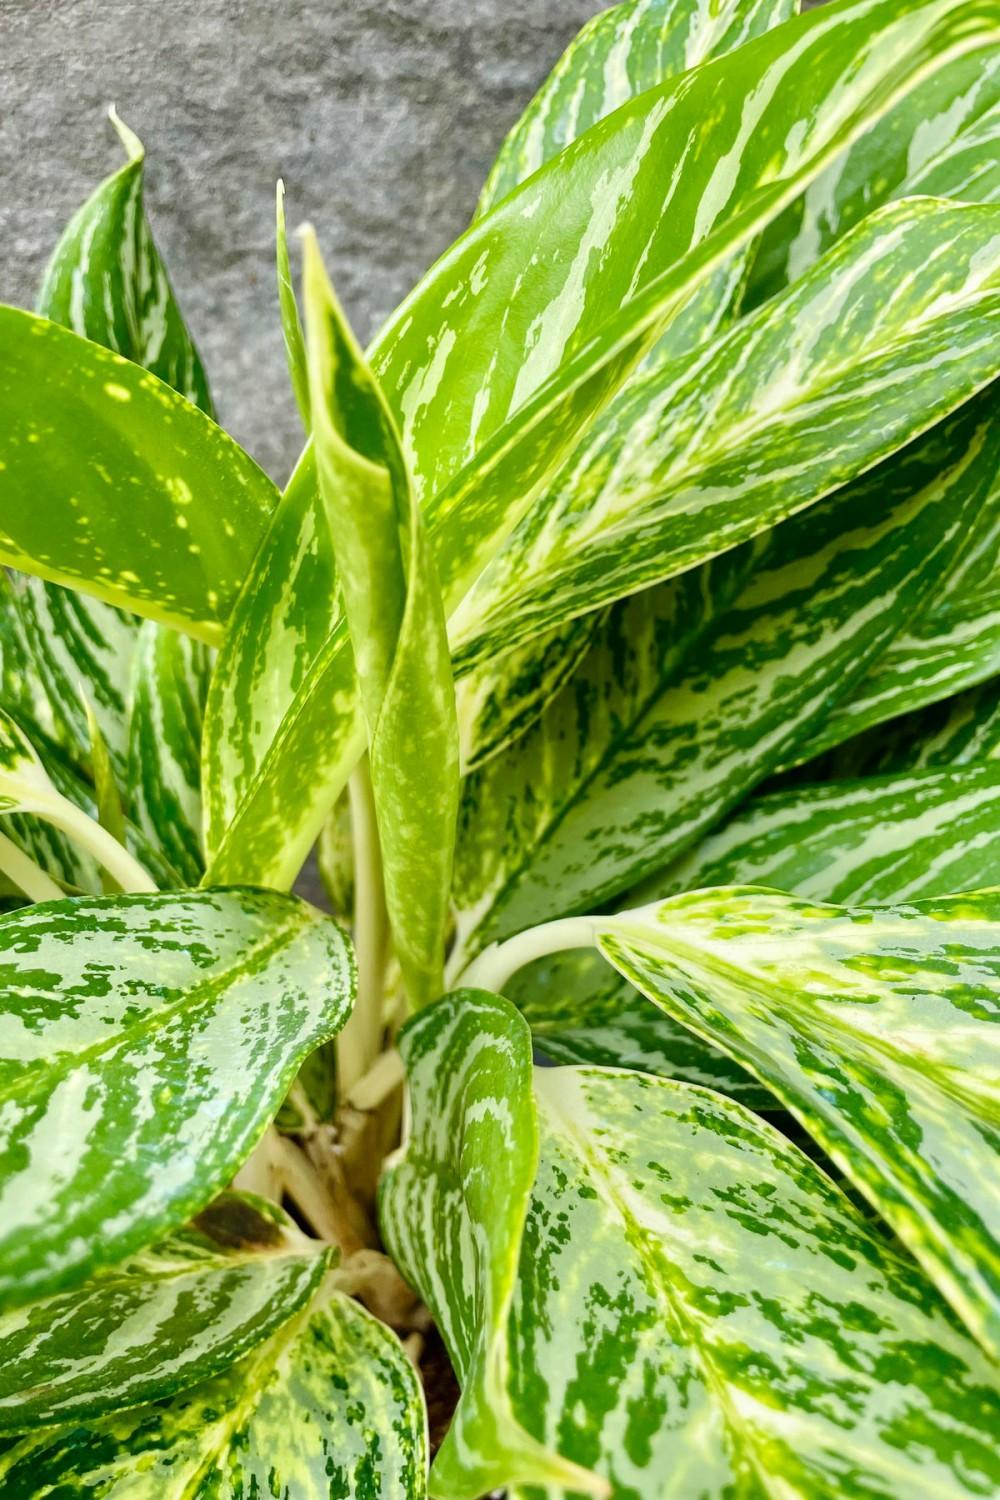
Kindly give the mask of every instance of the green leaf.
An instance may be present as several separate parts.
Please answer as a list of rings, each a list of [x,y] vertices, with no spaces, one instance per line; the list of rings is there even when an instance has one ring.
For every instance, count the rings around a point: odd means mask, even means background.
[[[993,1433],[1000,1411],[996,1372],[918,1271],[791,1142],[736,1103],[700,1088],[618,1070],[538,1069],[530,1080],[523,1023],[506,1000],[463,991],[422,1013],[403,1034],[414,1110],[402,1165],[390,1169],[380,1195],[383,1227],[395,1252],[458,1349],[484,1337],[484,1310],[471,1292],[467,1264],[481,1277],[507,1263],[511,1236],[520,1239],[515,1294],[493,1355],[508,1416],[476,1451],[479,1475],[501,1476],[517,1497],[536,1493],[516,1476],[521,1462],[518,1421],[538,1442],[604,1479],[613,1500],[734,1496],[813,1497],[985,1495],[1000,1477]],[[507,1194],[478,1163],[510,1166],[513,1152],[491,1143],[535,1136],[540,1157],[529,1193]],[[473,1473],[453,1477],[443,1450],[432,1472],[431,1492],[442,1499],[479,1493]],[[456,1242],[454,1201],[468,1183],[466,1249]],[[545,1490],[553,1496],[579,1493],[579,1480]],[[473,1384],[458,1360],[465,1404]],[[494,1240],[497,1219],[508,1219],[508,1234]]]
[[[0,306],[0,342],[5,355],[0,375],[0,558],[2,562],[170,624],[208,641],[217,641],[277,499],[272,483],[237,444],[197,409],[148,372],[50,322],[14,308]]]
[[[95,791],[98,823],[119,843],[124,844],[126,836],[125,820],[121,799],[109,753],[92,707],[87,700],[86,708],[90,731],[91,763]],[[103,875],[103,888],[105,892],[117,891],[122,887],[104,870]]]
[[[717,270],[727,265],[845,144],[917,82],[963,53],[991,45],[999,35],[992,0],[839,0],[624,105],[501,202],[453,246],[401,306],[368,354],[399,427],[412,477],[426,516],[447,610],[451,610],[587,424]],[[277,694],[259,675],[259,691],[240,700],[257,727],[255,741],[230,758],[223,727],[205,758],[212,878],[284,882],[293,878],[361,751],[345,633],[329,626],[317,641],[311,627],[295,633]],[[258,560],[257,578],[270,571],[288,579],[286,599],[308,593],[322,526],[312,450],[307,449],[285,501],[285,514]],[[801,107],[817,88],[823,106]],[[300,684],[293,694],[284,685],[291,674]]]
[[[136,824],[178,872],[184,885],[197,886],[202,876],[200,744],[203,713],[210,668],[208,648],[178,633],[145,621],[138,637],[132,668],[128,779],[131,809]]]
[[[755,535],[862,473],[948,414],[1000,372],[995,332],[1000,312],[1000,207],[912,199],[874,213],[793,286],[710,344],[702,355],[669,361],[629,385],[627,395],[600,420],[466,598],[453,623],[452,642],[460,657],[473,660],[707,559]]]
[[[755,305],[801,275],[833,242],[883,202],[919,194],[983,203],[1000,201],[1000,55],[988,52],[957,60],[914,89],[810,184],[805,193],[765,230],[748,292],[748,304]]]
[[[1000,752],[1000,681],[994,680],[955,697],[899,719],[846,743],[825,759],[836,776],[856,776],[878,771],[895,772],[966,764],[996,757]]]
[[[311,430],[310,399],[305,341],[293,283],[289,257],[284,208],[284,183],[279,179],[276,192],[276,268],[283,337],[290,380],[303,424],[307,432]]]
[[[853,684],[921,604],[954,557],[967,521],[994,480],[999,432],[992,420],[992,394],[987,394],[865,478],[779,527],[752,550],[752,576],[730,607],[713,577],[738,578],[738,555],[723,556],[714,575],[695,572],[618,605],[581,668],[529,735],[466,781],[454,889],[466,953],[558,914],[595,908],[677,858],[785,758]],[[703,620],[696,650],[678,660],[687,618],[699,619]]]
[[[341,1027],[352,1002],[354,977],[349,945],[337,925],[297,899],[251,890],[76,899],[30,908],[0,920],[0,976],[5,1000],[0,1019],[0,1163],[4,1185],[0,1218],[0,1302],[10,1306],[77,1285],[93,1269],[118,1262],[196,1213],[233,1176],[278,1108],[302,1059]]]
[[[382,1231],[398,1266],[431,1308],[462,1386],[462,1397],[434,1463],[431,1490],[437,1500],[475,1500],[487,1490],[514,1481],[561,1484],[594,1493],[588,1474],[563,1461],[527,1435],[513,1416],[507,1388],[510,1377],[506,1326],[515,1286],[521,1230],[538,1161],[537,1131],[531,1101],[531,1043],[528,1028],[511,1007],[484,992],[462,991],[418,1014],[400,1034],[399,1044],[408,1072],[411,1119],[406,1145],[381,1179],[379,1205]]]
[[[426,1495],[426,1421],[418,1378],[395,1336],[354,1302],[336,1294],[326,1306],[299,1314],[267,1342],[225,1374],[178,1396],[85,1425],[72,1424],[10,1440],[0,1455],[0,1477],[9,1500],[62,1492],[109,1500],[148,1496],[161,1500],[243,1500],[250,1496],[279,1495],[296,1500],[330,1500],[334,1495],[369,1500],[423,1500]]]
[[[0,1431],[18,1431],[95,1418],[183,1391],[221,1372],[269,1336],[312,1298],[325,1274],[330,1250],[302,1235],[288,1217],[267,1201],[228,1193],[207,1208],[191,1226],[78,1289],[39,1301],[0,1317]]]
[[[1000,885],[1000,763],[987,763],[807,786],[756,798],[745,804],[728,822],[634,896],[630,904],[697,888],[733,884],[766,886],[819,900],[873,902],[917,899]]]
[[[756,1110],[773,1111],[778,1107],[774,1096],[742,1067],[660,1011],[590,949],[575,949],[551,955],[523,967],[504,984],[504,993],[529,1023],[537,1048],[555,1063],[622,1067],[713,1088]]]
[[[412,1001],[423,1004],[441,994],[458,797],[457,726],[449,649],[437,580],[391,414],[347,323],[326,274],[314,235],[304,241],[304,276],[311,404],[320,489],[327,512],[353,646],[368,734],[372,785],[380,839],[386,902],[396,954]]]
[[[113,108],[109,115],[128,157],[126,164],[104,181],[71,219],[58,244],[46,272],[36,310],[45,317],[147,369],[210,416],[215,415],[200,357],[181,315],[165,267],[157,251],[144,210],[144,148],[138,138],[118,118]]]
[[[577,35],[506,138],[484,186],[477,212],[479,217],[600,120],[637,95],[751,40],[794,14],[790,0],[672,0],[628,0],[594,16]]]
[[[613,1497],[812,1497],[816,1499],[988,1495],[1000,1479],[994,1436],[1000,1408],[996,1370],[958,1326],[912,1262],[898,1253],[791,1142],[739,1105],[701,1089],[623,1072],[565,1068],[536,1072],[542,1159],[522,1242],[519,1287],[510,1329],[515,1409],[537,1437],[609,1477]]]
[[[597,944],[611,963],[670,1015],[740,1062],[771,1088],[900,1236],[988,1353],[1000,1355],[1000,1188],[994,1168],[1000,1140],[1000,1057],[997,1024],[1000,989],[1000,896],[985,892],[880,908],[824,906],[762,889],[725,888],[688,894],[601,921]]]

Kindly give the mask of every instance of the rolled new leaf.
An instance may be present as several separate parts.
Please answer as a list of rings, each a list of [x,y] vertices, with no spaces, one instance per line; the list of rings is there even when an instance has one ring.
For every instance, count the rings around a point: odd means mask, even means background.
[[[871,1494],[962,1497],[987,1494],[1000,1480],[993,1433],[1000,1411],[996,1371],[908,1256],[901,1255],[791,1142],[739,1105],[705,1089],[618,1070],[580,1068],[538,1069],[529,1081],[523,1022],[502,998],[464,991],[423,1012],[402,1034],[414,1109],[409,1145],[382,1185],[381,1219],[395,1254],[433,1307],[454,1348],[486,1336],[483,1304],[470,1291],[468,1264],[480,1279],[507,1263],[511,1233],[522,1233],[512,1305],[503,1326],[490,1329],[506,1420],[480,1431],[478,1447],[443,1447],[432,1471],[431,1490],[443,1499],[479,1492],[458,1482],[449,1461],[456,1449],[486,1472],[517,1482],[521,1425],[537,1442],[586,1467],[614,1500],[652,1494],[665,1500],[722,1500],[735,1494],[854,1500],[862,1484]],[[498,1163],[514,1165],[512,1144],[537,1128],[539,1157],[529,1194],[488,1191]],[[464,1404],[474,1387],[460,1360]]]
[[[81,898],[26,909],[0,921],[0,961],[6,984],[0,1016],[0,1158],[4,1210],[0,1222],[0,1305],[10,1307],[78,1285],[94,1269],[118,1263],[196,1214],[232,1178],[276,1112],[303,1058],[342,1026],[352,1003],[355,973],[347,941],[337,924],[295,898],[257,891],[230,890],[148,896]]]
[[[892,1226],[988,1353],[1000,1356],[1000,1190],[995,1169],[1000,1101],[1000,895],[984,892],[877,908],[822,905],[755,888],[720,888],[677,897],[600,922],[599,948],[621,973],[672,1016],[741,1063],[771,1088]]]
[[[278,1332],[226,1372],[180,1394],[85,1424],[77,1421],[8,1440],[0,1452],[0,1477],[5,1495],[24,1497],[56,1491],[104,1495],[155,1495],[157,1500],[188,1500],[195,1494],[226,1500],[277,1494],[300,1500],[329,1500],[333,1495],[369,1500],[426,1500],[426,1418],[419,1379],[395,1335],[355,1303],[336,1294],[323,1306],[321,1298],[287,1321]]]
[[[403,976],[414,1003],[424,1003],[441,993],[458,796],[458,737],[450,654],[436,573],[391,413],[342,313],[324,269],[314,234],[304,238],[304,274],[311,407],[320,490],[327,513],[367,725],[372,784],[381,846],[387,908]]]
[[[242,1194],[223,1194],[190,1226],[83,1286],[0,1316],[0,1433],[94,1419],[181,1392],[221,1372],[266,1339],[314,1297],[329,1265],[330,1248],[307,1239],[277,1206]]]

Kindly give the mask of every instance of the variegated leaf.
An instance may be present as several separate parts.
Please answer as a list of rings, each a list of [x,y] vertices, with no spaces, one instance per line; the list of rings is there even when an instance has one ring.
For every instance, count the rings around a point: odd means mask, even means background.
[[[573,949],[545,957],[525,966],[504,982],[504,992],[528,1022],[539,1051],[556,1063],[622,1067],[715,1089],[758,1111],[773,1111],[779,1107],[772,1093],[738,1064],[659,1010],[590,949]]]
[[[678,857],[771,771],[851,687],[928,595],[955,555],[967,522],[994,479],[998,439],[988,393],[872,474],[777,528],[756,551],[751,578],[730,608],[707,574],[689,573],[661,589],[688,594],[710,623],[686,664],[675,655],[682,633],[656,603],[659,591],[636,596],[614,610],[597,647],[530,734],[467,781],[456,861],[456,891],[465,953],[558,914],[596,907]]]
[[[0,307],[0,344],[5,352],[0,381],[0,561],[170,624],[211,642],[217,640],[278,497],[272,484],[243,450],[208,418],[146,370],[46,320],[14,308]]]
[[[900,1255],[791,1142],[734,1102],[700,1088],[618,1070],[541,1068],[528,1088],[523,1021],[500,997],[462,993],[427,1010],[403,1033],[415,1110],[403,1167],[391,1169],[381,1193],[382,1222],[397,1254],[459,1347],[482,1335],[482,1317],[450,1233],[452,1222],[432,1182],[460,1183],[457,1140],[485,1142],[481,1091],[463,1097],[470,1073],[487,1080],[489,1112],[509,1137],[539,1130],[540,1159],[528,1201],[519,1195],[518,1230],[523,1219],[515,1296],[495,1356],[513,1419],[495,1429],[492,1466],[520,1497],[541,1492],[518,1481],[517,1420],[541,1443],[599,1476],[612,1500],[733,1496],[851,1500],[858,1494],[957,1497],[989,1494],[1000,1478],[993,1432],[1000,1410],[997,1374],[909,1258]],[[496,1217],[509,1212],[508,1199],[479,1196],[465,1211],[479,1214],[476,1267],[480,1277]],[[439,1459],[432,1472],[432,1493],[445,1498],[468,1494]],[[438,1112],[417,1113],[419,1093],[429,1087],[439,1096]],[[545,1489],[552,1497],[580,1493],[579,1482]],[[441,1128],[442,1106],[453,1125]]]
[[[0,1316],[0,1431],[20,1431],[97,1417],[177,1393],[218,1374],[264,1340],[312,1298],[325,1274],[329,1258],[328,1247],[307,1239],[275,1205],[243,1195],[225,1194],[205,1210],[193,1225],[81,1287]]]
[[[210,668],[208,649],[200,643],[148,620],[139,633],[132,669],[128,775],[130,808],[134,821],[152,843],[160,848],[185,885],[197,886],[203,872],[200,764],[201,729]]]
[[[788,0],[675,0],[626,0],[594,16],[575,38],[505,140],[481,194],[477,217],[482,215],[597,122],[639,94],[732,49],[788,19],[794,10]]]
[[[337,924],[297,899],[251,890],[82,899],[31,907],[0,920],[0,972],[5,999],[0,1016],[0,1301],[9,1306],[76,1285],[92,1270],[121,1260],[199,1211],[233,1175],[280,1104],[301,1060],[342,1025],[353,1001],[353,965],[347,942]]]
[[[880,902],[931,897],[1000,883],[1000,765],[987,763],[803,788],[755,798],[681,860],[630,893],[629,906],[706,886],[752,883],[819,900]],[[774,1109],[775,1100],[751,1075],[704,1040],[648,1004],[629,983],[585,949],[539,959],[512,976],[503,989],[529,1022],[539,1047],[556,1062],[622,1066],[716,1088],[755,1109]]]
[[[630,384],[625,398],[611,406],[472,589],[453,620],[452,641],[461,659],[476,660],[591,608],[699,563],[751,537],[852,479],[932,425],[1000,373],[1000,208],[925,199],[891,205],[866,219],[799,281],[694,356],[668,362]]]
[[[944,895],[1000,884],[1000,763],[989,762],[803,787],[759,797],[745,804],[723,827],[634,894],[635,901],[703,887],[732,884],[765,886],[820,900],[867,902],[895,901]]]
[[[307,432],[311,430],[310,399],[305,340],[292,278],[288,247],[284,207],[284,183],[279,179],[276,192],[276,268],[283,337],[290,380],[303,424]]]
[[[598,947],[622,974],[675,1018],[739,1061],[770,1087],[891,1225],[988,1352],[1000,1356],[1000,1188],[994,1168],[1000,1141],[1000,895],[979,893],[878,908],[825,906],[770,891],[736,887],[697,892],[599,921]]]
[[[98,1500],[243,1500],[264,1495],[302,1500],[423,1500],[426,1495],[426,1420],[418,1378],[395,1336],[354,1302],[335,1294],[325,1305],[302,1312],[256,1351],[224,1374],[177,1396],[87,1424],[71,1424],[10,1439],[0,1451],[0,1480],[10,1500],[39,1500],[56,1492],[84,1494]]]
[[[840,777],[852,777],[879,772],[895,772],[945,767],[996,758],[1000,753],[1000,679],[995,679],[966,692],[863,734],[843,745],[820,763],[820,768]]]
[[[542,1159],[522,1242],[519,1284],[510,1330],[515,1409],[536,1436],[608,1477],[614,1499],[758,1496],[774,1500],[855,1500],[856,1496],[957,1497],[989,1495],[1000,1481],[1000,1464],[994,1439],[1000,1406],[996,1366],[984,1358],[907,1256],[901,1256],[790,1141],[737,1104],[701,1089],[626,1072],[561,1067],[536,1073]]]
[[[882,203],[917,194],[984,203],[1000,200],[1000,53],[989,52],[955,61],[916,88],[811,183],[802,196],[766,229],[748,292],[748,304],[755,305],[801,275],[839,237]]]
[[[369,353],[400,427],[419,498],[425,507],[446,605],[450,611],[581,431],[707,279],[736,255],[854,137],[910,88],[957,56],[996,44],[1000,31],[992,0],[840,0],[643,95],[603,120],[509,196],[450,249],[398,310]],[[209,850],[217,878],[286,882],[299,867],[359,753],[351,671],[344,634],[328,629],[318,642],[310,629],[296,633],[293,669],[298,691],[248,696],[248,713],[258,727],[249,761],[210,751],[206,763],[210,806],[217,805],[226,836]],[[310,570],[320,524],[312,452],[306,451],[274,538],[273,570],[289,578],[288,595],[298,594],[298,538]],[[823,94],[823,108],[800,109],[814,87]],[[267,568],[271,542],[260,554],[259,570]]]
[[[304,241],[304,278],[310,400],[320,491],[327,513],[368,731],[371,782],[378,825],[385,898],[396,953],[411,1001],[419,1005],[441,994],[458,797],[458,736],[450,655],[438,582],[393,419],[328,281],[314,234]],[[227,691],[226,678],[220,674],[218,692]],[[272,631],[282,628],[270,610]]]
[[[486,1491],[516,1479],[592,1491],[586,1472],[569,1465],[527,1435],[514,1417],[507,1388],[510,1377],[506,1327],[516,1281],[521,1230],[538,1161],[537,1131],[531,1100],[531,1032],[513,1009],[485,992],[462,991],[421,1012],[400,1034],[399,1045],[407,1067],[411,1116],[408,1140],[383,1177],[379,1191],[382,1232],[399,1267],[431,1308],[463,1388],[462,1396],[434,1464],[431,1489],[437,1500],[476,1500]]]

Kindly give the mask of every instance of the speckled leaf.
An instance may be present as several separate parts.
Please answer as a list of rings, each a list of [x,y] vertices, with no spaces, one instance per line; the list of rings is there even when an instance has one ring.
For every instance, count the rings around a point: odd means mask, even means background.
[[[0,1316],[0,1431],[20,1431],[104,1415],[174,1394],[218,1374],[272,1334],[312,1297],[327,1270],[328,1248],[305,1237],[280,1209],[262,1199],[228,1193],[208,1207],[194,1224],[83,1286]]]
[[[677,0],[627,0],[594,16],[571,43],[543,85],[506,138],[482,190],[477,217],[482,215],[594,124],[638,94],[751,40],[794,13],[790,0]]]
[[[1000,1030],[1000,895],[986,892],[876,908],[819,905],[771,891],[736,887],[691,893],[601,921],[600,950],[628,979],[674,1017],[742,1063],[770,1087],[891,1225],[986,1349],[1000,1356],[1000,1188],[994,1166],[1000,1139]]]
[[[950,766],[996,758],[1000,753],[1000,680],[994,680],[868,732],[841,746],[816,767],[840,778],[883,772],[897,772]]]
[[[583,428],[710,276],[739,252],[846,144],[919,80],[961,55],[1000,40],[994,0],[837,0],[638,98],[608,116],[483,217],[431,270],[372,345],[369,358],[400,428],[418,499],[424,504],[447,609],[452,608]],[[317,643],[310,630],[295,636],[294,670],[301,683],[291,714],[286,691],[244,699],[258,729],[249,764],[212,775],[209,801],[236,805],[211,853],[218,878],[283,881],[300,865],[359,754],[356,718],[346,719],[353,690],[345,636],[328,630]],[[280,572],[297,535],[309,546],[320,525],[311,448],[299,466],[295,505],[276,543],[275,569]],[[293,828],[288,825],[288,781],[297,778],[302,792]],[[799,102],[816,88],[823,104],[802,114]]]
[[[412,1002],[425,1003],[441,994],[458,797],[458,737],[451,662],[438,583],[393,418],[336,299],[313,234],[304,242],[304,286],[311,409],[321,496],[326,507],[368,731],[371,780],[378,825],[386,903],[396,955]]]
[[[653,605],[658,591],[636,596],[614,610],[596,647],[532,732],[466,782],[454,883],[466,951],[568,911],[593,909],[668,863],[740,801],[828,711],[926,598],[955,555],[967,520],[994,479],[997,454],[989,393],[872,474],[779,527],[754,549],[752,576],[729,609],[707,575],[686,574],[661,589],[689,592],[704,614],[720,608],[692,655],[677,668],[678,630]]]
[[[132,666],[128,777],[131,812],[135,822],[151,842],[161,849],[185,885],[197,885],[202,875],[200,750],[202,722],[210,666],[208,649],[200,643],[148,620],[140,631]]]
[[[803,195],[766,229],[748,292],[748,304],[754,305],[799,276],[838,238],[878,206],[890,200],[920,194],[984,203],[1000,200],[1000,53],[993,51],[955,61],[916,88],[811,183]]]
[[[772,1111],[778,1107],[776,1099],[759,1081],[727,1056],[652,1005],[590,948],[555,953],[525,966],[504,983],[504,993],[527,1020],[539,1051],[556,1063],[623,1067],[716,1089],[757,1110]]]
[[[542,1157],[524,1232],[510,1335],[514,1409],[536,1437],[608,1477],[613,1500],[656,1499],[854,1500],[860,1496],[925,1498],[991,1495],[1000,1480],[995,1434],[1000,1415],[998,1375],[909,1259],[899,1254],[789,1140],[737,1104],[705,1090],[626,1072],[562,1067],[535,1073]]]
[[[196,408],[146,370],[46,320],[14,308],[0,306],[0,344],[5,352],[0,377],[0,561],[56,582],[68,584],[211,641],[217,639],[278,497],[272,483],[236,443]]]
[[[157,253],[143,208],[144,153],[140,141],[110,112],[130,160],[99,186],[70,222],[55,251],[38,298],[36,312],[145,367],[208,414],[214,415],[204,371],[173,295],[165,269]],[[81,718],[80,684],[93,709],[117,777],[125,780],[128,733],[126,696],[139,621],[102,601],[37,579],[28,579],[20,603],[33,654],[48,702],[33,713],[83,769],[87,767],[89,740],[87,722]]]
[[[243,1500],[253,1496],[283,1496],[290,1500],[423,1500],[426,1495],[426,1422],[419,1380],[394,1334],[349,1299],[335,1294],[327,1304],[301,1313],[256,1351],[224,1374],[178,1396],[84,1425],[69,1425],[11,1439],[0,1452],[0,1478],[6,1500],[39,1500],[56,1492],[85,1494],[93,1500]]]
[[[232,1176],[275,1113],[303,1057],[342,1026],[353,998],[353,962],[338,924],[297,899],[251,890],[166,895],[84,898],[29,908],[0,920],[0,977],[5,998],[0,1017],[0,1302],[13,1305],[77,1285],[92,1269],[121,1260],[199,1211]]]
[[[515,1479],[592,1489],[585,1472],[563,1462],[530,1437],[514,1419],[506,1386],[510,1377],[506,1325],[515,1285],[521,1230],[537,1165],[537,1133],[532,1102],[530,1031],[511,1006],[486,992],[460,991],[418,1014],[400,1034],[399,1045],[407,1068],[411,1116],[407,1141],[382,1178],[379,1199],[381,1229],[396,1263],[431,1308],[462,1386],[462,1397],[434,1464],[430,1490],[437,1500],[476,1500],[486,1491]]]
[[[893,204],[873,215],[831,250],[806,276],[694,356],[666,362],[629,386],[626,398],[610,407],[478,581],[454,619],[452,640],[461,658],[478,659],[570,617],[697,564],[749,538],[856,477],[953,410],[1000,372],[1000,208],[925,199]]]

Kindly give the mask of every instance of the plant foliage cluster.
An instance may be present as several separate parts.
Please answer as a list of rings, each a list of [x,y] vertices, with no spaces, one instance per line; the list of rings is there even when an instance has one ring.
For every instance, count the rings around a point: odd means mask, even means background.
[[[58,244],[34,312],[0,307],[0,1488],[5,1500],[78,1495],[98,1500],[397,1500],[609,1496],[616,1500],[933,1500],[1000,1494],[1000,53],[1000,0],[841,0],[798,16],[794,0],[626,0],[585,27],[503,145],[473,222],[362,352],[306,228],[297,288],[278,188],[277,257],[281,320],[306,446],[282,493],[215,421],[208,383],[144,216],[142,144],[116,119],[128,160],[82,206]],[[422,1380],[439,1338],[461,1391],[432,1465]],[[291,893],[315,846],[332,915]]]

